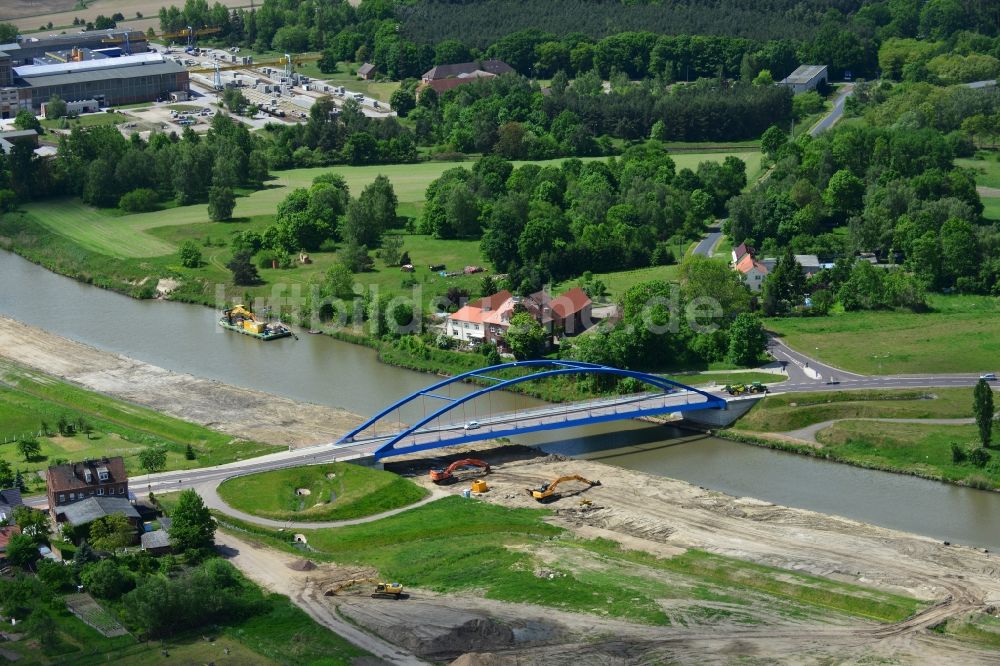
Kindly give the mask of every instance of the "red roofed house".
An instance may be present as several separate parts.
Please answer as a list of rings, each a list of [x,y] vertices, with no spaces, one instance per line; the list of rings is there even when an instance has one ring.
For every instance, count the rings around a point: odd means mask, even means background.
[[[463,342],[491,342],[502,346],[511,318],[518,307],[531,314],[550,334],[556,331],[572,336],[585,330],[590,321],[592,302],[583,290],[577,287],[553,298],[543,290],[525,298],[514,296],[505,290],[491,296],[471,302],[448,317],[445,330],[446,335]]]
[[[763,281],[769,271],[766,265],[756,260],[751,253],[748,252],[743,254],[741,258],[735,265],[735,269],[742,274],[744,283],[754,292],[758,292],[761,290]]]
[[[746,254],[753,255],[755,254],[753,247],[744,242],[732,250],[732,264],[735,266]]]
[[[0,527],[0,561],[5,560],[7,547],[11,537],[21,533],[20,528],[16,525],[11,524]]]
[[[504,290],[499,293],[470,302],[448,317],[446,323],[445,333],[450,337],[465,342],[482,342],[486,340],[487,332],[485,319],[513,298],[509,291]]]

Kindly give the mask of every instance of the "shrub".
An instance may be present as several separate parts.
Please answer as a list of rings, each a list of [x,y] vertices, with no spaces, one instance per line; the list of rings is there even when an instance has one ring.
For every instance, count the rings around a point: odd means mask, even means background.
[[[123,195],[119,201],[119,208],[124,211],[130,213],[145,212],[155,210],[158,202],[158,195],[154,190],[146,188],[139,188]]]
[[[984,468],[991,458],[990,453],[983,447],[978,447],[969,452],[968,459],[970,463],[979,468]]]

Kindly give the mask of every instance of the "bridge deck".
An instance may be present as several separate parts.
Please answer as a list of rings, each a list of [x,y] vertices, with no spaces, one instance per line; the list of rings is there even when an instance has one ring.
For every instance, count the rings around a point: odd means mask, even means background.
[[[473,422],[448,423],[422,428],[410,433],[405,431],[353,439],[352,443],[360,445],[368,443],[375,445],[373,452],[377,458],[403,454],[445,446],[547,430],[660,414],[724,407],[725,401],[721,398],[710,399],[697,392],[679,391],[671,393],[649,393],[557,405],[499,414]],[[385,446],[386,451],[378,451]]]

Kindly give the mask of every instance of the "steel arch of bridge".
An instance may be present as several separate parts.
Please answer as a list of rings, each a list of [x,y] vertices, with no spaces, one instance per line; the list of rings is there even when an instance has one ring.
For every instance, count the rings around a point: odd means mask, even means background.
[[[388,441],[373,452],[376,460],[391,456],[515,434],[570,427],[650,415],[698,409],[725,409],[727,401],[709,393],[657,375],[586,362],[566,360],[529,360],[499,364],[452,376],[396,401],[342,437],[336,444],[340,445],[357,442],[357,436],[383,420],[386,416],[420,398],[427,397],[444,400],[447,404],[396,434],[386,437]],[[501,390],[520,383],[547,377],[573,374],[601,374],[632,378],[659,389],[663,395],[677,391],[683,391],[703,396],[704,402],[678,404],[638,409],[623,413],[584,416],[570,420],[566,419],[497,431],[462,430],[462,435],[443,440],[397,448],[402,439],[418,433],[424,426],[461,405],[494,391]],[[439,394],[439,390],[468,379],[486,380],[494,383],[461,397],[453,398]],[[488,373],[513,368],[544,368],[552,369],[507,379],[492,376]],[[381,438],[372,436],[373,441]]]

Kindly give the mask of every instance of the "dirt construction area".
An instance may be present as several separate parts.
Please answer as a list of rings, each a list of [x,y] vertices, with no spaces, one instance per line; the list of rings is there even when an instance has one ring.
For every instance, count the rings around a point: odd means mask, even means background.
[[[992,554],[835,517],[707,491],[687,483],[607,466],[601,463],[544,456],[522,446],[469,446],[435,465],[472,454],[490,462],[489,490],[477,499],[510,507],[538,508],[525,490],[567,472],[602,481],[600,486],[568,485],[560,499],[546,506],[554,512],[548,520],[585,539],[605,538],[660,557],[671,557],[692,548],[924,600],[924,610],[900,622],[885,624],[833,612],[796,616],[765,605],[752,607],[753,622],[694,614],[686,602],[663,600],[671,626],[649,626],[602,616],[488,599],[475,591],[445,594],[408,587],[404,600],[372,599],[366,586],[358,585],[331,596],[324,594],[346,580],[373,575],[372,571],[320,562],[299,572],[293,556],[246,543],[240,545],[258,559],[244,571],[260,582],[364,630],[382,645],[392,645],[421,660],[459,665],[729,663],[841,663],[998,664],[1000,655],[975,643],[962,641],[933,630],[947,621],[996,614],[1000,599],[1000,567]],[[386,467],[425,483],[428,459],[389,463]],[[468,478],[444,489],[458,495],[469,486]],[[730,604],[717,602],[705,605],[725,611]],[[273,576],[278,568],[289,575]]]
[[[0,356],[39,371],[57,376],[87,389],[96,391],[248,440],[297,447],[334,440],[361,421],[358,417],[346,411],[323,406],[296,402],[285,398],[171,371],[123,356],[107,352],[52,334],[5,317],[0,317]]]

